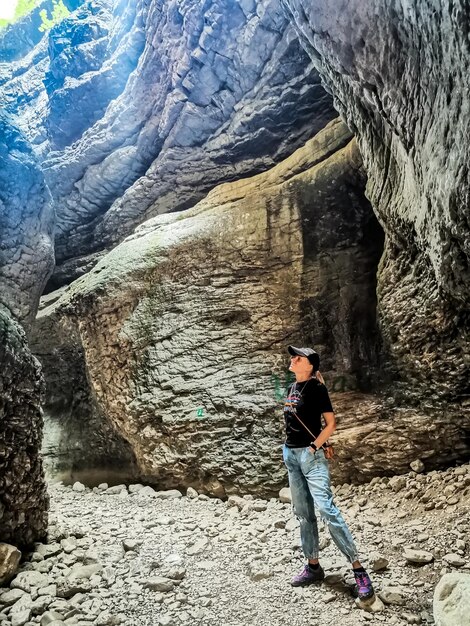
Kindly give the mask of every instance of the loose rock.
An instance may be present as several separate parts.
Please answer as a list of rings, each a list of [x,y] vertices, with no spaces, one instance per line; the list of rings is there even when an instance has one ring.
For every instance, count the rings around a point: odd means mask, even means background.
[[[16,574],[21,557],[21,552],[16,547],[6,543],[0,543],[0,586],[7,582]]]

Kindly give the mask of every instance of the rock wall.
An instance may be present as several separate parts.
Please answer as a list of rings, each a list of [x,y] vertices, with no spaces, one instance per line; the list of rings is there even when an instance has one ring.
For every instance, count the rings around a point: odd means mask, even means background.
[[[44,177],[37,160],[24,136],[11,122],[8,117],[0,113],[0,235],[1,239],[0,258],[0,303],[10,310],[16,319],[28,326],[35,317],[39,300],[47,280],[53,270],[54,258],[52,232],[54,217],[50,193],[45,184]]]
[[[47,496],[39,451],[42,433],[42,416],[40,405],[43,398],[44,384],[39,363],[32,355],[27,346],[25,334],[18,321],[28,328],[35,315],[40,295],[53,266],[53,247],[51,236],[53,214],[50,195],[30,146],[16,127],[2,114],[0,118],[0,382],[0,535],[4,541],[20,545],[28,545],[44,536],[47,522]]]
[[[420,403],[424,407],[438,407],[468,416],[469,344],[469,232],[468,217],[469,195],[468,91],[469,50],[467,24],[470,18],[470,8],[466,2],[423,2],[413,5],[379,0],[340,2],[328,5],[304,0],[282,0],[305,48],[335,99],[335,105],[357,137],[368,178],[367,194],[385,231],[385,250],[378,274],[378,302],[383,338],[395,361],[395,370],[402,381],[396,385],[396,397],[404,404]]]
[[[368,386],[378,376],[380,341],[375,322],[374,277],[382,246],[381,230],[363,194],[364,178],[357,146],[345,126],[336,120],[288,159],[264,174],[218,187],[192,210],[154,217],[102,259],[86,276],[74,282],[41,312],[37,334],[46,320],[51,329],[75,325],[93,393],[110,422],[134,450],[141,479],[166,487],[189,485],[220,495],[241,489],[270,494],[286,480],[280,459],[282,390],[286,382],[286,343],[315,341],[324,354],[324,374],[340,388]]]
[[[27,346],[24,332],[0,304],[0,361],[2,365],[0,369],[0,533],[3,542],[10,543],[19,546],[31,546],[33,542],[44,538],[47,526],[47,514],[48,498],[44,481],[42,462],[38,453],[41,441],[42,429],[42,416],[40,406],[43,399],[44,385],[38,361],[32,356]]]
[[[89,485],[97,485],[104,482],[113,484],[133,482],[138,474],[134,454],[127,441],[120,437],[107,418],[96,399],[87,377],[86,361],[76,327],[72,324],[58,325],[53,316],[43,315],[43,310],[51,306],[58,294],[43,297],[30,342],[31,349],[43,366],[47,392],[43,405],[44,415],[44,431],[41,451],[47,477],[55,481],[63,480],[67,483],[82,481]]]
[[[44,38],[44,32],[40,30],[42,22],[40,13],[45,10],[50,17],[53,7],[53,0],[43,0],[38,6],[15,23],[9,25],[5,28],[0,30],[0,62],[5,63],[12,62],[25,56]],[[75,10],[84,0],[61,0],[69,11]]]
[[[112,247],[138,225],[153,215],[192,206],[216,185],[267,169],[302,145],[336,115],[330,97],[321,86],[319,78],[285,16],[279,1],[218,0],[190,2],[116,2],[93,0],[54,27],[35,50],[12,65],[0,80],[6,101],[41,156],[47,180],[57,205],[56,259],[60,267],[48,289],[62,285],[87,270],[95,252]]]

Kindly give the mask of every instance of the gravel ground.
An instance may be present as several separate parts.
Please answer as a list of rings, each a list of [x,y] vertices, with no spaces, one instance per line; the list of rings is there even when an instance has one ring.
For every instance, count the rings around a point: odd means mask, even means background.
[[[328,577],[322,585],[293,589],[289,584],[290,577],[302,567],[298,523],[293,517],[290,505],[274,499],[265,502],[247,495],[224,502],[189,491],[189,497],[176,492],[158,492],[140,485],[88,489],[77,483],[73,488],[57,484],[49,486],[51,500],[49,544],[38,546],[8,588],[0,589],[0,626],[44,624],[156,626],[188,624],[236,626],[255,624],[262,626],[280,626],[380,624],[432,624],[432,593],[442,574],[454,570],[470,572],[470,465],[444,471],[373,480],[370,484],[358,486],[344,485],[336,489],[336,500],[352,530],[366,565],[370,568],[378,595],[386,602],[379,613],[370,613],[357,607],[351,594],[349,569],[325,529],[321,527],[321,561]]]

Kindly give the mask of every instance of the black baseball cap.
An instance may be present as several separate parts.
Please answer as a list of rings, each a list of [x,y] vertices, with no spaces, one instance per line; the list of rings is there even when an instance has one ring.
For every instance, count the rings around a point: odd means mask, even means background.
[[[288,350],[289,354],[294,355],[300,356],[308,358],[309,361],[312,365],[316,372],[319,368],[320,362],[320,358],[318,353],[314,350],[306,347],[300,348],[292,346],[288,346]]]

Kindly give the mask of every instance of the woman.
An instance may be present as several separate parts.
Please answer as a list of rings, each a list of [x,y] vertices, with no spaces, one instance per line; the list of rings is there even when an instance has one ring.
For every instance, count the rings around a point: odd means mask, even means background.
[[[324,580],[324,572],[319,563],[319,543],[316,511],[325,520],[334,543],[351,563],[360,599],[369,599],[375,594],[370,578],[358,559],[357,550],[350,532],[339,510],[334,503],[331,488],[328,464],[323,447],[336,428],[335,417],[326,387],[319,371],[319,356],[312,348],[298,348],[288,345],[288,351],[291,356],[290,369],[295,375],[296,380],[289,389],[284,408],[286,439],[283,451],[283,457],[287,468],[294,512],[300,523],[301,542],[304,555],[308,561],[300,573],[291,580],[292,586],[303,586]],[[321,419],[322,413],[326,424],[323,430]]]

